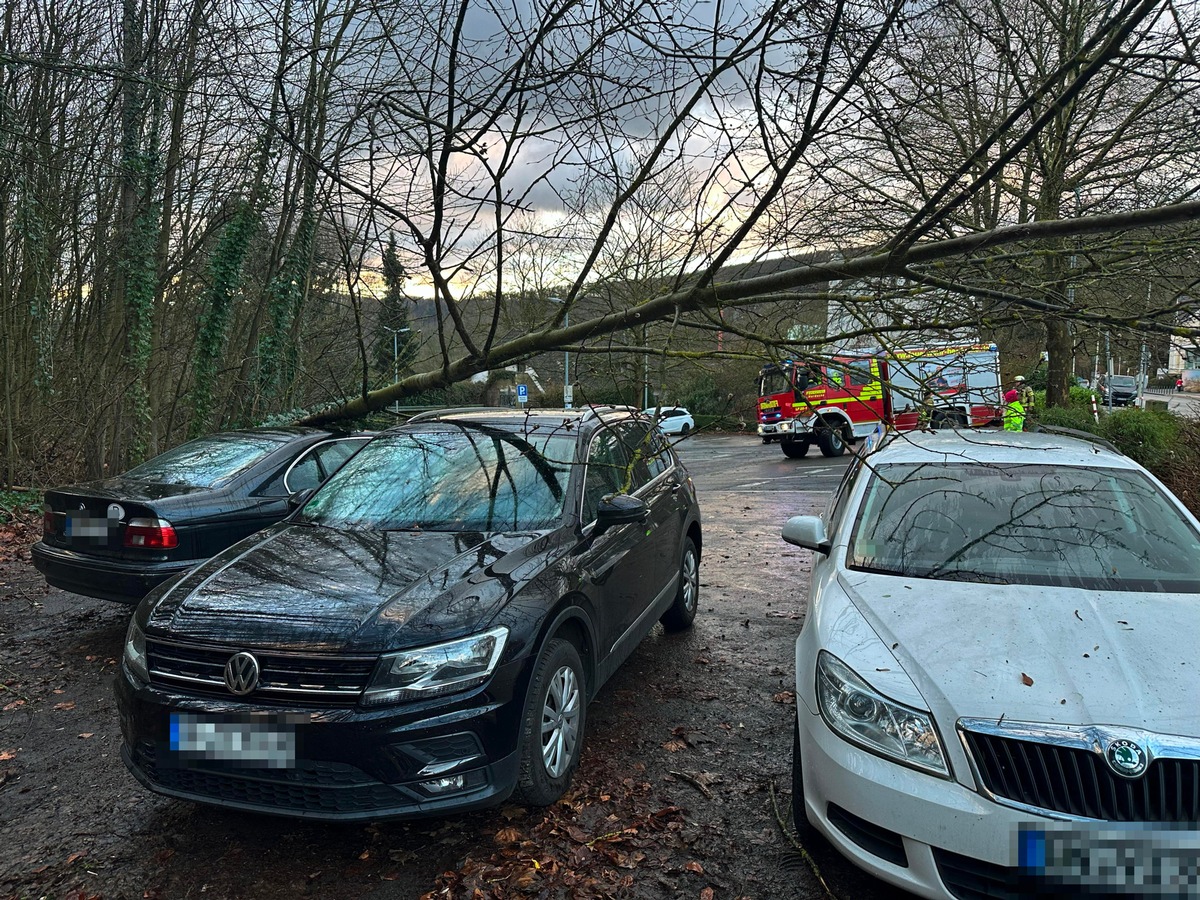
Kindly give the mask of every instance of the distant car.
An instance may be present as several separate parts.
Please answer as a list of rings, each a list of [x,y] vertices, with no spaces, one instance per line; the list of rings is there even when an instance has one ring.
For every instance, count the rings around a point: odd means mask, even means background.
[[[652,418],[657,417],[658,427],[666,435],[686,435],[695,428],[694,418],[686,408],[664,406],[660,408],[650,407],[643,412]]]
[[[701,534],[696,493],[685,468],[647,419],[627,409],[591,408],[579,410],[465,410],[423,415],[374,439],[334,475],[292,517],[240,543],[145,598],[133,616],[116,685],[126,763],[141,784],[164,795],[251,811],[342,821],[426,816],[499,804],[510,796],[535,807],[551,804],[567,789],[582,751],[588,702],[658,621],[671,631],[689,628],[697,612]]]
[[[1043,433],[943,432],[902,434],[852,462],[824,517],[794,517],[783,527],[785,541],[814,551],[809,609],[796,646],[797,717],[793,759],[793,812],[798,831],[816,827],[852,862],[882,879],[925,898],[1128,896],[1195,896],[1200,814],[1200,682],[1195,636],[1200,630],[1200,522],[1146,470],[1106,445]]]
[[[1103,400],[1107,404],[1111,391],[1111,402],[1113,406],[1126,406],[1131,404],[1135,401],[1138,392],[1136,379],[1132,376],[1115,375],[1101,381],[1100,388]]]
[[[177,446],[116,477],[46,491],[42,540],[32,547],[32,561],[50,585],[87,596],[136,604],[148,591],[174,575],[184,572],[243,538],[280,520],[290,512],[289,495],[316,487],[371,438],[366,434],[340,434],[312,428],[263,428],[212,434]]]

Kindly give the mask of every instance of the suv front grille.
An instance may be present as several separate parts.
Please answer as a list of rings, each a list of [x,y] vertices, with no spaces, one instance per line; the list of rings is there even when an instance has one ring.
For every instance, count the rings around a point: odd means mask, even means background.
[[[329,705],[352,705],[357,703],[375,666],[376,658],[365,656],[325,656],[276,651],[253,651],[260,668],[259,686],[244,698],[250,701],[274,701],[286,703]],[[167,641],[147,637],[147,659],[151,680],[155,685],[203,695],[227,697],[232,696],[224,681],[224,665],[238,650]]]
[[[134,752],[134,761],[150,780],[164,789],[215,800],[283,810],[332,814],[348,814],[390,809],[409,803],[409,798],[394,788],[374,780],[360,769],[340,763],[301,761],[295,770],[250,770],[189,762],[186,766],[160,765],[153,745],[143,741]]]
[[[1200,760],[1163,758],[1154,760],[1141,778],[1122,778],[1111,771],[1100,754],[1087,749],[964,730],[963,734],[985,788],[994,795],[1037,808],[1096,819],[1121,822],[1200,822]]]

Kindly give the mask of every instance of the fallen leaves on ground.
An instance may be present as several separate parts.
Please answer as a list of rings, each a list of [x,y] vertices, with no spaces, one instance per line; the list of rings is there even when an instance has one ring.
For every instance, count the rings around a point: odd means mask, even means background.
[[[633,773],[616,772],[600,757],[586,755],[569,793],[553,806],[529,813],[521,828],[510,826],[481,834],[473,850],[452,870],[443,872],[423,899],[501,900],[519,896],[579,899],[635,896],[635,882],[647,871],[678,871],[679,835],[686,823],[681,808],[663,805],[655,796],[653,786]],[[687,871],[702,875],[701,863],[693,861]]]
[[[0,563],[18,558],[29,559],[29,548],[41,538],[42,524],[40,514],[22,510],[15,511],[12,518],[0,525]]]
[[[1033,678],[1024,672],[1020,674],[1022,683],[1026,686],[1033,686],[1034,682]]]
[[[495,834],[495,842],[502,846],[513,844],[519,842],[522,836],[519,830],[511,826],[502,829]]]

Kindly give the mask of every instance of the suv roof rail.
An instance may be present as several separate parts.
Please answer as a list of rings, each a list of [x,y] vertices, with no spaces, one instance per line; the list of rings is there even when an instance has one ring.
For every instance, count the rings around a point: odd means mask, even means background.
[[[642,411],[634,406],[611,404],[596,404],[587,406],[585,411],[581,418],[581,422],[585,422],[593,418],[600,418],[603,413],[616,412],[622,412],[639,413]]]
[[[446,415],[485,411],[495,409],[497,407],[479,406],[466,406],[460,407],[446,408],[422,412],[415,415],[408,419],[404,424],[409,424],[427,421],[440,418]]]
[[[1120,456],[1126,456],[1117,447],[1107,440],[1090,432],[1062,426],[1045,425],[1035,424],[1030,430],[1034,432],[1041,432],[1071,437],[1096,444]]]

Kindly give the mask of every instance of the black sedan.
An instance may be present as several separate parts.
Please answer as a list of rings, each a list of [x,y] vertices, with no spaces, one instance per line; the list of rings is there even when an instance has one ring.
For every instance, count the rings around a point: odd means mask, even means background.
[[[337,434],[310,428],[264,428],[222,433],[190,441],[153,458],[117,477],[46,491],[42,539],[32,549],[33,561],[50,585],[84,595],[136,604],[154,587],[289,514],[289,494],[316,487],[369,439],[370,435]]]
[[[650,420],[631,409],[600,408],[546,412],[460,411],[428,416],[374,438],[288,519],[241,543],[145,598],[132,618],[117,686],[125,762],[142,785],[165,795],[241,809],[334,821],[427,815],[498,804],[510,796],[529,805],[549,805],[567,789],[581,751],[588,701],[659,620],[669,629],[689,628],[697,611],[701,530],[692,480]]]

